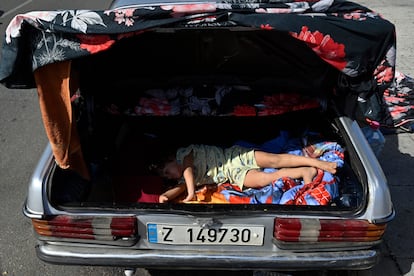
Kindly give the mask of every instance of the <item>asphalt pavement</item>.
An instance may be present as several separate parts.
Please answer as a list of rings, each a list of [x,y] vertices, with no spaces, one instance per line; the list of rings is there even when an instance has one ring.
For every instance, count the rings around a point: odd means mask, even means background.
[[[374,275],[383,276],[392,276],[397,275],[414,276],[414,240],[413,236],[414,232],[414,202],[413,198],[414,186],[414,133],[386,134],[386,144],[384,149],[379,158],[380,163],[387,178],[391,193],[392,199],[396,212],[396,216],[392,223],[388,225],[385,236],[383,247],[383,257],[379,265],[374,268]],[[396,70],[409,76],[414,78],[414,46],[412,37],[414,28],[414,0],[358,0],[357,2],[369,7],[396,25],[397,45]]]
[[[29,222],[21,215],[21,205],[26,192],[25,186],[35,163],[46,142],[44,134],[36,104],[36,91],[22,91],[18,99],[4,89],[0,89],[0,203],[0,220],[1,224],[0,243],[0,273],[4,276],[17,275],[116,275],[117,270],[67,267],[49,269],[34,256],[33,241]],[[386,134],[386,144],[379,160],[387,177],[396,213],[395,219],[388,225],[383,244],[383,257],[379,264],[374,268],[374,276],[414,276],[414,196],[414,133]],[[414,77],[414,46],[412,37],[414,30],[414,0],[354,0],[380,13],[391,22],[395,24],[397,32],[397,70],[407,75]],[[110,0],[74,0],[70,1],[28,0],[0,0],[0,8],[5,12],[0,19],[2,32],[11,15],[29,10],[33,7],[38,8],[43,5],[43,9],[67,8],[77,6],[86,6],[92,3],[98,8],[104,7]],[[31,143],[27,143],[29,137]]]

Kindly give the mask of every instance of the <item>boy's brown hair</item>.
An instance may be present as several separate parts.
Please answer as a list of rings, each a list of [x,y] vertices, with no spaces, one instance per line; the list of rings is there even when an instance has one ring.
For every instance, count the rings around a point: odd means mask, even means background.
[[[161,149],[161,147],[154,156],[148,166],[148,170],[153,174],[157,175],[162,176],[163,170],[166,164],[168,163],[176,160],[176,149],[166,148]]]

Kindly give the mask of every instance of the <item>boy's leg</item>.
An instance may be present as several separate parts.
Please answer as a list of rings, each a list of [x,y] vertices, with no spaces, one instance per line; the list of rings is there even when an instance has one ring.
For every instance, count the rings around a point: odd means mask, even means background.
[[[261,171],[253,170],[248,171],[245,177],[244,183],[244,187],[249,188],[260,188],[266,186],[270,184],[274,181],[280,178],[284,177],[288,177],[296,179],[303,179],[304,183],[311,183],[317,172],[317,169],[313,167],[299,167],[297,168],[284,168],[270,173]]]
[[[255,157],[257,165],[262,168],[284,168],[307,167],[315,167],[329,172],[335,174],[337,166],[336,162],[330,162],[308,157],[298,155],[290,154],[277,154],[260,151],[255,151]]]

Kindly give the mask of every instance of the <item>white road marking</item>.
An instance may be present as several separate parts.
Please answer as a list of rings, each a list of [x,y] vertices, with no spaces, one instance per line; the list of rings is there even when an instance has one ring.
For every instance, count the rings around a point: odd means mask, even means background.
[[[3,14],[2,17],[5,17],[10,14],[14,14],[16,10],[17,10],[28,4],[31,4],[29,3],[33,2],[33,0],[28,0],[23,3],[8,11]]]

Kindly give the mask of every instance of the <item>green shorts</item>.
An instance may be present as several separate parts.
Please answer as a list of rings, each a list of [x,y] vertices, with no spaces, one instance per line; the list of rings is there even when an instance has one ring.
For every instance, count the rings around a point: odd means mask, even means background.
[[[224,151],[225,156],[227,160],[224,167],[225,173],[228,178],[228,181],[232,184],[236,184],[242,189],[246,175],[249,170],[255,169],[259,169],[255,159],[255,149],[246,148],[239,146],[232,146]]]

